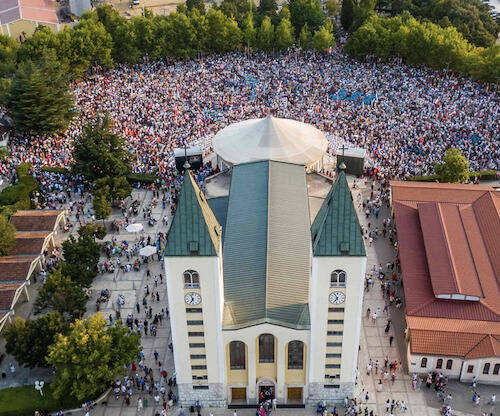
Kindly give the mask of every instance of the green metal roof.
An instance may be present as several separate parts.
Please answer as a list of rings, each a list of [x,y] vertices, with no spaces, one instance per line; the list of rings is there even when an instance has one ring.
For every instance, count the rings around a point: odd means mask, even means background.
[[[266,322],[298,329],[310,327],[308,300],[309,296],[310,255],[311,249],[307,190],[304,166],[271,161],[264,161],[238,165],[233,167],[223,248],[223,255],[225,306],[224,329],[241,328]]]
[[[217,252],[209,232],[206,220],[203,214],[203,209],[210,209],[203,196],[196,193],[202,194],[195,184],[193,178],[189,174],[185,176],[179,197],[176,211],[167,238],[166,246],[164,252],[165,256],[217,256]],[[200,206],[205,203],[207,207]]]
[[[207,199],[208,203],[219,223],[222,227],[223,236],[224,236],[225,230],[226,220],[227,216],[228,196],[223,196]]]
[[[366,256],[362,233],[354,207],[350,190],[344,172],[340,172],[335,182],[324,201],[311,227],[311,233],[313,245],[313,256]]]

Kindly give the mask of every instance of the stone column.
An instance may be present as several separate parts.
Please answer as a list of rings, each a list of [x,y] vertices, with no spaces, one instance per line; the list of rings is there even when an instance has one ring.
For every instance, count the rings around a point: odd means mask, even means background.
[[[256,352],[256,344],[255,339],[251,339],[247,346],[247,350],[248,354],[247,358],[248,372],[248,377],[247,402],[249,404],[253,404],[257,403],[256,380],[256,363],[257,359]]]
[[[275,338],[277,339],[277,375],[276,396],[278,403],[283,404],[285,401],[285,365],[286,359],[285,354],[286,348],[286,342],[279,338]]]

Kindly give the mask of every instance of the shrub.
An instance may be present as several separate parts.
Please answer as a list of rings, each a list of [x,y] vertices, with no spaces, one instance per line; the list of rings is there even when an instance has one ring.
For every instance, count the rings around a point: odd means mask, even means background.
[[[58,167],[54,166],[43,166],[41,169],[42,171],[68,175],[70,174],[70,170],[67,168]]]
[[[127,175],[127,180],[132,183],[136,183],[151,184],[155,182],[158,177],[157,175],[140,173],[134,173]]]

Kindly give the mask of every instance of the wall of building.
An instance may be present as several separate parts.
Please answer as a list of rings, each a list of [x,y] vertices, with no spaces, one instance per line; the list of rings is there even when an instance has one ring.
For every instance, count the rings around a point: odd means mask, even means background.
[[[442,373],[451,379],[458,379],[463,382],[471,382],[475,376],[480,383],[500,385],[500,374],[494,374],[495,363],[500,365],[500,357],[491,357],[479,359],[473,359],[465,360],[461,357],[443,356],[436,356],[416,354],[409,353],[409,372],[425,375],[430,372],[435,371]],[[488,374],[483,374],[485,363],[490,363]],[[452,369],[446,369],[446,364],[448,360],[452,360]],[[427,365],[424,367],[421,366],[422,358],[427,358]],[[443,359],[443,364],[441,369],[437,368],[438,360]],[[472,372],[468,372],[470,366],[472,366]]]
[[[304,367],[302,380],[307,380],[307,352],[310,340],[310,330],[297,330],[267,323],[236,330],[226,330],[222,331],[222,337],[224,346],[226,349],[231,341],[242,341],[246,344],[247,382],[245,383],[247,391],[246,397],[249,404],[258,403],[258,384],[275,385],[276,397],[279,403],[285,403],[287,399],[287,387],[297,387],[301,376],[294,374],[295,370],[287,370],[287,344],[291,341],[297,340],[302,341],[305,345]],[[261,334],[272,334],[275,338],[275,363],[258,363],[258,339]],[[230,402],[231,390],[232,387],[241,387],[243,383],[236,383],[231,378],[231,384],[228,378],[228,383],[226,389],[228,400]],[[307,382],[299,387],[303,387],[307,392]],[[226,359],[229,360],[229,354]]]
[[[313,404],[320,400],[333,401],[343,400],[344,396],[353,392],[357,369],[357,363],[362,312],[362,305],[366,264],[366,257],[314,257],[312,265],[312,281],[310,306],[311,310],[311,331],[314,335],[311,340],[311,353],[315,358],[309,362],[309,401]],[[345,287],[330,287],[331,272],[338,269],[346,271],[346,282]],[[330,304],[329,297],[332,292],[341,292],[346,295],[345,302],[338,304]],[[336,323],[328,323],[329,320]]]
[[[221,310],[219,264],[218,257],[166,257],[165,262],[165,268],[174,353],[174,359],[179,389],[179,399],[180,403],[187,406],[193,404],[195,400],[199,400],[206,405],[223,406],[227,403],[223,386],[226,378],[225,361],[225,354],[220,340]],[[199,273],[200,289],[185,288],[183,274],[185,270],[194,270]],[[194,292],[200,294],[202,299],[201,303],[197,305],[187,305],[184,298],[187,292]],[[188,321],[194,321],[196,325],[188,325]]]

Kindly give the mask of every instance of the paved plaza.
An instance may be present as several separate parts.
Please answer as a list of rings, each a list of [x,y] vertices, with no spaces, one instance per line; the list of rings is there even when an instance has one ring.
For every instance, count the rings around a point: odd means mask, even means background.
[[[406,374],[405,359],[406,344],[404,340],[404,308],[398,309],[391,307],[388,315],[384,312],[374,325],[371,319],[363,318],[360,346],[358,388],[358,397],[361,397],[362,390],[369,391],[368,410],[374,410],[377,416],[386,415],[385,404],[387,399],[400,401],[404,400],[408,407],[407,412],[395,411],[396,415],[404,414],[414,416],[439,416],[440,404],[432,391],[411,390],[411,375]],[[142,265],[139,271],[122,272],[119,268],[113,273],[98,274],[92,286],[92,294],[88,302],[86,317],[96,312],[96,300],[102,289],[107,289],[112,293],[108,302],[100,305],[100,310],[108,321],[110,314],[114,321],[118,307],[117,299],[120,294],[126,301],[120,309],[122,321],[130,314],[142,321],[146,318],[142,302],[146,286],[152,291],[158,291],[160,300],[151,302],[151,296],[147,297],[148,306],[152,307],[153,315],[168,307],[166,288],[166,278],[161,264],[155,256],[147,265]],[[157,220],[155,226],[149,226],[142,216],[142,209],[149,206],[153,197],[151,191],[134,189],[132,199],[140,201],[139,214],[135,219],[144,225],[144,232],[138,235],[125,232],[107,235],[103,241],[109,241],[114,237],[117,242],[126,241],[133,246],[143,236],[155,240],[156,232],[166,232],[171,220],[170,207],[162,208],[161,203],[152,208],[153,217]],[[161,411],[161,404],[155,407],[153,397],[135,391],[130,406],[126,405],[123,397],[116,399],[111,395],[90,413],[96,416],[118,416],[137,415],[152,416]],[[153,369],[155,380],[160,379],[159,368],[155,362],[153,352],[157,351],[169,378],[174,374],[173,354],[168,347],[170,340],[170,323],[167,318],[158,328],[156,336],[142,336],[142,345],[145,357],[144,364]],[[486,403],[493,391],[493,387],[479,385],[477,390],[484,400],[481,407],[473,406],[470,399],[472,392],[469,386],[450,381],[450,388],[454,397],[453,407],[463,411],[454,411],[453,415],[479,415],[485,411],[497,414],[493,408]],[[382,369],[386,355],[392,361],[402,362],[404,367],[398,366],[395,382],[384,381],[381,391],[377,391],[376,385],[381,377],[381,371],[367,375],[365,370],[369,359],[378,360]],[[394,259],[394,252],[385,239],[381,238],[371,246],[367,246],[367,271],[379,263],[383,264]],[[51,378],[47,371],[30,372],[18,368],[18,374],[15,380],[8,376],[1,387],[33,383],[36,378]],[[369,307],[373,312],[378,308],[384,311],[385,302],[377,280],[372,290],[365,292],[364,311]],[[40,282],[30,287],[31,301],[23,304],[17,315],[30,318],[33,301]],[[314,415],[315,409],[279,409],[274,413],[279,416]],[[203,416],[233,415],[234,410],[201,408]],[[360,189],[354,191],[353,196],[357,206],[357,193],[362,192],[364,198],[369,197],[369,185],[361,184]],[[389,215],[387,208],[383,208],[378,220],[371,218],[372,226],[381,226],[381,221]],[[256,412],[252,409],[237,410],[237,416],[253,416]],[[108,222],[124,219],[120,211],[115,211]],[[137,400],[140,396],[146,401],[144,409],[137,411]],[[393,322],[389,334],[383,331],[389,316]],[[163,282],[155,288],[154,277],[163,274]],[[2,364],[2,372],[11,361],[11,357],[7,357]],[[177,416],[179,411],[176,407],[169,409],[168,414]],[[358,215],[362,226],[366,225],[365,214]],[[168,223],[166,227],[161,223],[164,216],[168,216]],[[393,345],[389,346],[389,338],[392,334],[395,338]],[[137,315],[136,302],[141,306]],[[117,256],[110,260],[116,264]],[[122,265],[127,259],[122,256]],[[148,268],[151,274],[147,278]],[[82,414],[78,411],[72,414]]]

